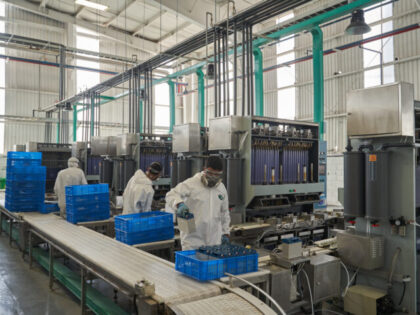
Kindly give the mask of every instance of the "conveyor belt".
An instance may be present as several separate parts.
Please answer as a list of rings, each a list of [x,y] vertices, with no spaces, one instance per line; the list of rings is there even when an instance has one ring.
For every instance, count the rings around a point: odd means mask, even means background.
[[[224,314],[235,315],[248,315],[263,314],[261,311],[252,305],[247,301],[237,295],[232,293],[221,295],[201,300],[178,305],[172,308],[177,315],[197,315],[195,314],[206,315]]]
[[[24,219],[34,229],[61,245],[82,257],[89,263],[105,271],[129,287],[134,288],[136,282],[145,279],[155,283],[155,299],[163,303],[177,304],[215,296],[221,294],[220,288],[212,283],[201,283],[186,277],[174,270],[173,264],[150,254],[122,243],[89,229],[71,224],[55,215],[46,215],[35,213],[21,213]]]

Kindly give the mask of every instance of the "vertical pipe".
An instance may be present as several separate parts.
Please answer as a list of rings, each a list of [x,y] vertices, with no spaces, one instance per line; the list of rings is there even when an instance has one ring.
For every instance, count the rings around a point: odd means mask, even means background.
[[[217,117],[218,111],[217,111],[218,91],[217,87],[218,85],[218,76],[217,57],[217,35],[216,28],[214,28],[214,40],[213,45],[214,65],[214,78],[213,82],[214,92],[214,117]]]
[[[90,115],[91,113],[90,122],[90,140],[93,135],[94,137],[94,106],[95,98],[93,94],[91,96],[91,110]]]
[[[255,85],[256,115],[259,116],[264,116],[264,95],[263,72],[263,58],[262,53],[260,48],[256,47],[253,51],[255,66]]]
[[[223,69],[223,116],[226,116],[226,111],[227,107],[226,104],[227,100],[226,85],[226,72],[227,74],[226,68],[227,64],[226,63],[226,34],[222,33],[222,46],[223,44],[222,53],[223,57],[222,61],[223,61],[222,65]]]
[[[251,104],[250,85],[250,62],[249,53],[250,55],[249,48],[250,45],[249,40],[249,27],[247,26],[245,27],[246,39],[246,57],[247,85],[247,114],[251,116],[252,115],[251,110]]]
[[[234,110],[233,114],[236,115],[237,115],[237,37],[236,22],[234,22],[234,27],[233,25],[234,31],[234,45],[233,43],[234,49],[234,56],[233,75],[234,79],[233,86],[233,110]]]
[[[60,143],[60,131],[61,115],[61,109],[59,109],[58,112],[58,117],[57,128],[56,139],[56,143]]]
[[[77,140],[77,105],[73,105],[73,141],[76,142]]]
[[[324,128],[324,84],[323,61],[323,35],[322,31],[318,25],[311,30],[313,41],[313,71],[314,93],[314,122],[319,123],[319,136],[320,140],[323,140]]]
[[[245,114],[245,83],[246,77],[245,72],[246,74],[245,67],[245,58],[246,54],[245,43],[245,27],[243,24],[242,29],[242,113],[241,113],[243,117]]]
[[[170,112],[170,126],[169,132],[172,133],[173,131],[173,127],[175,124],[175,85],[173,81],[169,80],[168,82],[169,90]]]
[[[249,48],[248,46],[249,52],[249,70],[250,90],[250,98],[251,116],[255,115],[254,114],[254,92],[253,65],[253,60],[252,56],[253,52],[253,42],[252,29],[252,25],[250,25],[249,28]]]
[[[229,65],[229,56],[228,52],[229,48],[228,37],[229,35],[228,30],[227,28],[226,35],[226,40],[225,38],[226,46],[225,52],[226,66],[226,98],[227,100],[225,117],[227,115],[230,115],[230,84]]]
[[[221,55],[220,57],[221,51],[221,44],[220,46],[221,35],[219,31],[218,33],[217,42],[218,42],[217,46],[218,64],[218,71],[219,75],[218,86],[218,115],[220,118],[221,114],[221,105],[222,101],[221,94],[222,81],[221,70]]]
[[[205,104],[204,99],[205,101],[205,95],[204,74],[201,67],[196,72],[197,76],[198,86],[198,122],[200,123],[201,127],[204,127],[205,115]]]

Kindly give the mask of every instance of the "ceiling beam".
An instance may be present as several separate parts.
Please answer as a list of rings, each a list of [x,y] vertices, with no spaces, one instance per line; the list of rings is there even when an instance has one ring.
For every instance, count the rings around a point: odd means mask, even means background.
[[[173,14],[178,14],[179,17],[203,28],[205,28],[206,22],[206,12],[214,13],[214,5],[206,1],[190,0],[175,1],[173,0],[146,0],[148,4],[149,4],[157,8],[161,8]]]
[[[142,30],[149,25],[159,18],[166,12],[164,10],[163,12],[159,12],[154,15],[151,17],[145,22],[140,24],[135,30],[132,34],[132,36],[135,36],[141,33]]]
[[[44,8],[40,9],[38,5],[24,0],[4,0],[7,4],[12,5],[33,13],[48,17],[61,22],[77,25],[96,32],[102,36],[112,39],[125,45],[151,53],[155,53],[159,51],[160,47],[157,43],[151,41],[130,36],[125,36],[126,33],[117,30],[96,25],[90,22],[75,17],[71,15],[54,10]]]
[[[77,10],[74,16],[75,16],[76,19],[80,17],[81,13],[82,14],[86,7],[84,6],[80,6]]]
[[[183,29],[187,27],[192,24],[190,22],[186,22],[180,25],[176,28],[162,36],[159,40],[160,41],[158,42],[163,41],[173,36],[177,33]]]
[[[138,1],[136,0],[132,0],[126,7],[124,4],[124,6],[116,15],[106,22],[105,22],[103,26],[107,27],[117,20],[117,19],[121,17],[124,12],[126,16],[126,11],[129,10],[130,7]]]
[[[50,0],[42,0],[39,6],[42,8],[45,8],[49,1]]]

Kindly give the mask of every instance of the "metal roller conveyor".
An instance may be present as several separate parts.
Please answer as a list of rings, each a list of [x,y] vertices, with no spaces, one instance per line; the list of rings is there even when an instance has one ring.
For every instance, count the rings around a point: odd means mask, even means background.
[[[173,264],[143,251],[117,241],[94,231],[68,223],[56,215],[44,215],[36,213],[22,213],[24,220],[30,225],[32,229],[56,244],[85,261],[87,265],[109,275],[120,283],[126,288],[130,288],[133,291],[137,281],[145,279],[154,283],[155,291],[154,300],[166,304],[174,304],[206,298],[221,294],[220,288],[213,283],[201,283],[186,277],[175,270]]]

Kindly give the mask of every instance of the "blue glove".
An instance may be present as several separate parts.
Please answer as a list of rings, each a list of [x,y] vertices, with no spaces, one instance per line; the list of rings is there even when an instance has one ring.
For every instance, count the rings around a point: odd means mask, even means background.
[[[189,210],[188,206],[185,205],[185,203],[179,203],[177,209],[177,213],[176,213],[178,217],[184,218],[189,212]]]
[[[221,241],[222,245],[226,245],[230,243],[229,237],[226,235],[222,235]]]

